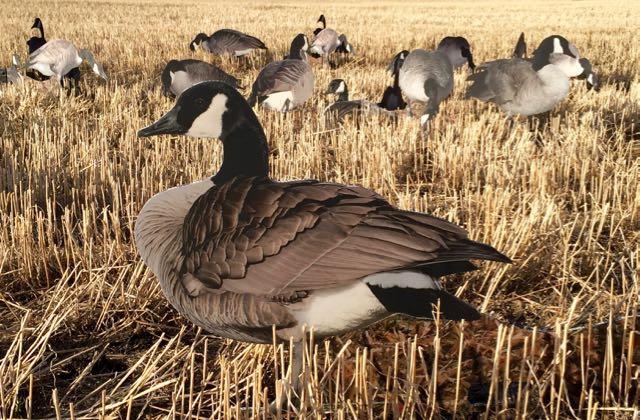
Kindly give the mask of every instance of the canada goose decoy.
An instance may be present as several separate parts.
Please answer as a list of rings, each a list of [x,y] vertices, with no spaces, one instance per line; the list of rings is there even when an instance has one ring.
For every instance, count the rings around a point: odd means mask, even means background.
[[[165,95],[179,96],[184,90],[197,83],[209,80],[218,80],[226,83],[235,88],[239,85],[239,80],[228,74],[214,65],[200,60],[192,59],[187,59],[183,60],[170,60],[163,70],[161,78]]]
[[[439,43],[440,47],[435,51],[428,51],[421,49],[413,50],[407,55],[399,71],[399,85],[408,100],[408,111],[412,115],[411,103],[415,101],[427,104],[420,119],[423,126],[438,113],[440,103],[450,96],[453,89],[454,81],[453,73],[454,68],[451,60],[463,56],[471,68],[473,63],[470,50],[461,41],[446,41],[446,37]],[[401,54],[399,52],[394,60]]]
[[[314,76],[311,67],[307,62],[306,52],[308,48],[308,40],[305,34],[298,34],[291,43],[289,55],[287,59],[269,63],[261,70],[252,86],[252,91],[248,100],[252,107],[257,103],[269,109],[284,112],[289,111],[301,105],[312,96],[314,84]]]
[[[257,343],[272,343],[272,330],[278,342],[303,339],[305,325],[321,339],[364,327],[397,313],[425,319],[433,319],[433,305],[438,305],[443,318],[454,320],[476,320],[480,315],[474,307],[442,289],[438,280],[441,276],[475,270],[472,259],[506,262],[510,260],[491,246],[468,239],[466,231],[453,223],[427,214],[397,209],[375,192],[361,187],[307,180],[276,182],[269,178],[268,145],[264,130],[250,106],[238,92],[225,83],[210,80],[194,85],[179,96],[174,107],[156,122],[138,132],[139,137],[167,134],[221,139],[224,151],[223,163],[213,177],[158,193],[146,202],[135,223],[135,241],[140,256],[158,279],[162,290],[171,304],[187,319],[213,334],[232,339]],[[295,384],[302,358],[301,346],[295,345],[291,378]]]
[[[386,88],[383,94],[382,100],[378,104],[378,106],[389,111],[402,110],[406,108],[407,104],[402,97],[402,92],[399,83],[399,70],[404,62],[404,60],[409,53],[407,50],[403,50],[395,56],[388,68],[394,78],[393,85]]]
[[[510,116],[515,115],[531,116],[550,111],[559,102],[565,98],[569,90],[569,77],[574,74],[581,74],[584,70],[579,60],[574,56],[567,54],[563,48],[559,47],[549,52],[545,58],[540,54],[535,55],[530,61],[516,58],[498,60],[483,64],[481,71],[468,77],[467,80],[473,82],[469,88],[466,96],[495,103]]]
[[[549,64],[548,59],[551,53],[563,53],[580,61],[581,66],[575,68],[575,71],[568,76],[571,78],[586,79],[587,90],[593,89],[597,92],[600,88],[599,77],[594,73],[590,61],[585,58],[581,58],[578,50],[576,46],[568,41],[565,37],[558,35],[553,35],[544,39],[533,53],[532,60],[536,60],[541,64]],[[521,35],[524,39],[524,34]]]
[[[325,57],[328,60],[329,55],[335,52],[354,53],[352,45],[348,41],[346,35],[340,34],[333,29],[326,27],[326,21],[323,14],[320,18],[318,21],[323,23],[323,28],[318,31],[318,27],[314,32],[314,37],[309,48],[309,54],[316,58],[321,57],[324,63]]]
[[[456,36],[447,36],[440,41],[437,47],[437,50],[446,53],[455,70],[467,64],[472,71],[473,71],[476,67],[473,61],[470,44],[464,37]]]
[[[333,119],[337,122],[342,122],[347,116],[351,115],[355,116],[361,114],[382,115],[395,118],[397,116],[395,112],[388,111],[377,104],[366,100],[349,100],[349,95],[346,83],[343,79],[334,79],[329,84],[325,94],[328,95],[332,94],[337,96],[337,100],[332,104],[326,107],[324,113],[327,118]]]
[[[12,54],[12,65],[6,68],[0,68],[0,84],[19,84],[23,82],[23,78],[18,69],[22,67],[19,58],[16,54]]]
[[[59,39],[50,41],[31,54],[26,65],[26,69],[34,69],[46,76],[50,77],[55,76],[60,83],[62,83],[62,78],[70,72],[73,68],[77,68],[84,60],[88,63],[94,73],[95,73],[106,81],[107,77],[101,64],[96,61],[92,53],[85,49],[78,50],[72,43],[66,40]]]
[[[195,51],[196,46],[200,46],[205,51],[218,55],[231,54],[237,57],[245,56],[256,49],[267,49],[266,45],[259,39],[236,30],[230,29],[221,29],[208,36],[203,33],[199,33],[189,45],[190,51]]]

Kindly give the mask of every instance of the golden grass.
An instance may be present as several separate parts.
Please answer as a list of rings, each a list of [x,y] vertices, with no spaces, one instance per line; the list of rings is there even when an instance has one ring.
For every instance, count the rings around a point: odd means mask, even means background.
[[[65,38],[94,51],[111,78],[106,85],[90,74],[83,80],[84,96],[68,96],[31,84],[7,89],[0,99],[0,417],[156,416],[269,417],[263,407],[280,394],[288,362],[286,349],[229,342],[197,331],[167,304],[154,277],[137,256],[131,233],[139,209],[154,193],[213,174],[221,161],[218,141],[177,138],[138,139],[135,132],[172,107],[159,89],[159,72],[168,59],[191,57],[187,45],[195,33],[228,26],[260,36],[271,49],[244,66],[198,53],[193,56],[214,61],[249,86],[265,61],[283,55],[296,32],[310,33],[320,12],[326,14],[329,25],[346,32],[360,54],[336,71],[316,66],[316,95],[303,111],[284,116],[258,111],[272,147],[272,173],[275,179],[310,178],[360,184],[376,190],[400,207],[433,213],[466,226],[472,238],[490,243],[514,259],[514,265],[484,264],[478,272],[445,281],[447,287],[501,320],[549,327],[548,333],[499,325],[490,319],[466,324],[391,319],[365,331],[308,346],[300,413],[317,418],[445,417],[522,418],[639,418],[640,353],[637,318],[640,257],[640,147],[637,25],[640,7],[632,2],[548,2],[530,5],[518,2],[409,3],[401,2],[246,2],[128,1],[51,3],[2,1],[0,56],[7,65],[13,52],[24,54],[33,16],[42,17],[48,39]],[[512,127],[494,107],[463,99],[465,72],[456,75],[456,89],[426,135],[415,120],[402,120],[396,127],[369,119],[331,132],[318,113],[329,101],[320,93],[334,76],[346,79],[354,98],[378,99],[390,79],[384,70],[390,58],[402,48],[432,48],[443,35],[465,35],[470,41],[477,62],[510,55],[519,32],[526,31],[530,51],[545,35],[565,34],[591,60],[604,82],[600,93],[586,92],[582,83],[574,83],[570,96],[555,109],[541,148],[524,123]]]

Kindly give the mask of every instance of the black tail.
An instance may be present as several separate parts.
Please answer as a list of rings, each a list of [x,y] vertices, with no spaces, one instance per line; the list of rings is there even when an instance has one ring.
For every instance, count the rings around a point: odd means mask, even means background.
[[[413,317],[427,319],[435,319],[435,310],[439,309],[442,318],[449,320],[459,321],[464,319],[470,321],[479,319],[481,315],[474,307],[443,290],[435,289],[421,289],[402,287],[391,287],[385,288],[383,287],[368,285],[372,292],[388,311],[392,313],[402,313]]]
[[[522,32],[519,37],[517,42],[513,53],[513,57],[524,59],[526,57],[526,53],[527,45],[526,45],[524,32]]]

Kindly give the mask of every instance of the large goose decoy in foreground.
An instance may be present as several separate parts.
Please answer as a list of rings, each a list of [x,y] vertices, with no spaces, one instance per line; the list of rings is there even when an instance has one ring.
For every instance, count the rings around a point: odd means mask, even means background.
[[[62,78],[69,73],[72,69],[80,66],[84,60],[91,68],[93,72],[106,81],[107,77],[101,64],[96,61],[92,53],[85,49],[78,50],[72,43],[66,40],[57,39],[48,42],[30,55],[26,64],[26,69],[35,69],[45,76],[51,77],[55,76],[60,83],[62,83]]]
[[[235,77],[228,74],[214,65],[200,60],[192,59],[186,59],[184,60],[170,60],[165,67],[161,76],[163,88],[165,95],[179,96],[183,91],[195,84],[203,81],[212,80],[218,80],[226,83],[235,88],[239,86],[239,81]]]
[[[174,107],[156,122],[138,132],[140,138],[163,134],[220,138],[224,151],[223,162],[215,176],[159,193],[146,202],[136,221],[135,240],[139,254],[156,276],[169,302],[188,320],[214,334],[232,339],[258,343],[272,343],[272,326],[278,341],[302,340],[306,324],[320,339],[364,327],[396,313],[427,319],[433,318],[433,305],[438,304],[443,317],[454,320],[479,318],[476,309],[441,288],[438,277],[474,270],[473,259],[509,262],[508,258],[490,246],[469,239],[465,230],[450,222],[427,214],[397,209],[375,192],[361,187],[307,180],[277,182],[269,179],[268,146],[264,131],[252,109],[238,92],[224,82],[208,81],[192,86],[178,98]],[[295,345],[291,378],[297,378],[303,352]]]
[[[531,116],[549,111],[559,102],[565,98],[569,90],[569,76],[583,73],[584,69],[580,60],[560,45],[560,40],[555,40],[556,47],[544,56],[538,53],[529,61],[517,58],[497,60],[483,64],[481,71],[468,77],[468,80],[473,82],[467,93],[467,97],[472,97],[484,101],[494,102],[510,116],[515,115]]]
[[[312,69],[307,60],[308,38],[303,34],[298,34],[293,40],[290,47],[290,53],[286,59],[269,63],[261,70],[252,86],[252,91],[248,100],[251,107],[260,104],[268,109],[284,112],[289,111],[303,104],[312,96],[314,84],[314,77]]]
[[[343,79],[334,79],[329,84],[325,94],[330,95],[332,94],[337,96],[337,100],[332,104],[326,107],[324,113],[328,120],[332,120],[339,123],[343,122],[348,116],[356,116],[364,114],[388,117],[393,119],[397,118],[397,114],[382,107],[378,104],[365,100],[349,100],[349,95],[346,83]]]
[[[458,57],[464,57],[470,67],[474,67],[470,49],[468,47],[468,43],[461,42],[455,38],[448,37],[441,41],[436,51],[428,51],[421,49],[412,50],[406,57],[399,71],[399,84],[409,103],[409,112],[412,113],[411,104],[415,101],[427,104],[420,119],[422,125],[426,125],[428,121],[438,113],[440,103],[450,96],[454,83],[453,73],[454,67],[452,60],[456,61]],[[401,53],[394,56],[394,61],[398,59]]]
[[[258,38],[232,29],[221,29],[208,36],[204,33],[199,33],[189,45],[190,51],[195,51],[196,46],[200,46],[205,51],[218,55],[231,54],[237,57],[244,56],[256,49],[267,49],[266,45]]]

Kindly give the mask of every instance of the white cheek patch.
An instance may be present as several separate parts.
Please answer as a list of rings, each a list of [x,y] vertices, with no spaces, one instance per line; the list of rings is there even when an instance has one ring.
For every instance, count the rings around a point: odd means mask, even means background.
[[[101,73],[99,68],[98,64],[94,62],[93,66],[92,67],[92,68],[94,72],[94,73],[99,74]]]
[[[348,53],[351,53],[352,52],[352,48],[350,44],[347,44],[346,49]]]
[[[342,93],[344,92],[346,87],[344,81],[341,81],[339,85],[337,91],[336,89],[336,93]]]
[[[175,76],[175,73],[171,71],[169,72],[171,83],[172,84],[173,84]]]
[[[587,79],[588,82],[592,85],[594,85],[594,79],[593,74],[590,74]]]
[[[429,114],[425,114],[420,117],[420,121],[422,126],[426,125],[430,117],[430,115]]]
[[[226,105],[228,98],[225,94],[218,93],[212,100],[207,110],[200,114],[193,122],[190,128],[186,134],[193,137],[198,137],[217,138],[221,135],[223,122],[222,117],[224,113],[227,109]]]
[[[553,53],[564,53],[564,51],[561,45],[560,39],[556,37],[556,38],[553,39],[553,44],[554,48],[553,49]]]

